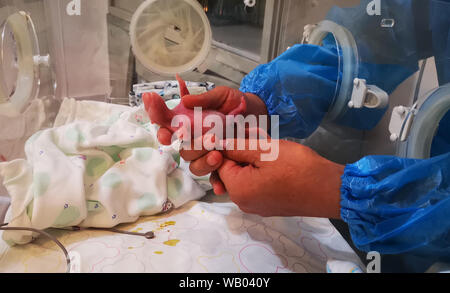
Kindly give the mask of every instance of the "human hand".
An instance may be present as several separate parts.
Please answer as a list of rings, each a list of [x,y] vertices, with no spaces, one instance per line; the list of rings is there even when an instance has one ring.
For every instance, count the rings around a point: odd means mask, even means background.
[[[184,95],[182,102],[186,108],[193,109],[200,106],[204,110],[211,110],[216,111],[225,115],[232,115],[241,114],[244,116],[253,115],[257,116],[268,115],[265,103],[257,96],[249,93],[245,94],[238,90],[227,87],[218,87],[210,91],[201,95]],[[194,150],[195,148],[191,147],[190,150],[181,150],[181,156],[186,162],[191,162],[190,167],[191,172],[197,176],[204,176],[212,173],[211,182],[216,193],[223,193],[224,188],[217,176],[214,172],[223,164],[223,157],[221,153],[217,151],[209,151],[204,148],[200,150]],[[167,128],[163,127],[158,132],[158,139],[162,145],[169,145],[172,143],[173,131]],[[241,105],[243,96],[245,100],[246,108],[244,113],[236,113],[236,109]],[[203,137],[193,139],[203,141]]]
[[[263,101],[255,95],[251,94],[245,94],[238,90],[222,86],[200,95],[187,95],[183,96],[182,102],[187,109],[193,109],[199,106],[204,111],[213,111],[218,112],[224,115],[236,115],[240,114],[244,116],[253,115],[258,116],[263,115],[267,115],[267,109]],[[161,144],[165,145],[169,145],[172,143],[173,131],[167,128],[163,127],[158,131],[158,138]],[[246,106],[243,112],[241,106],[243,97],[244,98]]]
[[[340,194],[341,178],[345,167],[326,160],[309,148],[292,142],[284,141],[279,141],[279,155],[277,160],[263,162],[260,157],[267,152],[260,150],[248,152],[250,141],[246,140],[246,151],[224,151],[224,162],[218,170],[218,177],[211,180],[221,180],[232,201],[236,203],[244,212],[256,214],[263,216],[300,216],[309,217],[340,218]],[[269,142],[274,146],[274,141]]]
[[[238,90],[226,87],[219,87],[202,95],[194,96],[186,96],[184,100],[185,106],[189,108],[202,107],[206,109],[214,109],[226,115],[230,115],[231,111],[236,108],[240,100],[240,97],[244,96],[247,106],[246,112],[242,115],[245,117],[249,115],[259,116],[268,115],[267,109],[265,103],[256,95],[247,93],[245,94]],[[198,176],[203,176],[211,173],[211,183],[214,189],[215,193],[220,194],[224,192],[224,188],[215,171],[223,164],[223,157],[221,152],[215,151],[210,152],[204,149],[199,151],[187,150],[182,150],[181,155],[184,160],[191,162],[190,167],[191,172]],[[161,139],[168,139],[168,132],[163,129],[158,136]],[[195,138],[202,140],[204,138]]]

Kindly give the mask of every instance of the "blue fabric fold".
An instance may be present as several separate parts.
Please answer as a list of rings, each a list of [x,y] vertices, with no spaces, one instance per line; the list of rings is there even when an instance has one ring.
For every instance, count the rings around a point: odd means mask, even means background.
[[[403,159],[395,157],[372,156],[367,157],[352,165],[348,165],[342,178],[341,199],[341,215],[343,220],[348,223],[355,246],[362,251],[377,251],[382,254],[407,254],[426,258],[430,264],[439,261],[450,261],[450,153],[441,156],[426,160]]]
[[[240,90],[244,92],[252,93],[258,96],[265,102],[270,115],[280,115],[280,137],[287,137],[304,138],[308,137],[318,128],[337,94],[339,74],[339,59],[336,51],[325,47],[310,45],[295,45],[270,63],[259,66],[243,79]]]

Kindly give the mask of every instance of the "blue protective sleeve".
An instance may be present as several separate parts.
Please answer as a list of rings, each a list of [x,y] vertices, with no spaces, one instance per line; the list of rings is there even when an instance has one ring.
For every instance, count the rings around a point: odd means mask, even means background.
[[[319,126],[333,101],[337,93],[338,67],[338,56],[335,50],[313,45],[295,45],[270,63],[259,66],[245,77],[241,85],[241,91],[255,94],[265,102],[270,115],[280,115],[280,137],[286,137],[305,138],[310,136]]]
[[[348,165],[342,178],[341,199],[341,216],[349,225],[353,241],[360,250],[367,251],[377,251],[383,254],[408,254],[421,257],[426,257],[429,262],[450,261],[450,153],[441,156],[426,160],[403,159],[395,157],[367,157],[352,165]]]

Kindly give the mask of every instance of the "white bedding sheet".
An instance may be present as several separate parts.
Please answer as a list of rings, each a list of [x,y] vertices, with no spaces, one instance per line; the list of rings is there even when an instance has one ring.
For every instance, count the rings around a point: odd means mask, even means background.
[[[79,232],[51,231],[71,252],[79,256],[79,271],[85,273],[217,273],[324,273],[327,269],[327,261],[335,260],[344,261],[348,273],[362,266],[357,256],[347,243],[327,219],[305,218],[264,218],[243,213],[233,204],[223,198],[209,197],[204,201],[191,203],[170,213],[156,217],[143,218],[135,224],[118,227],[123,230],[144,232],[155,231],[156,238],[151,240],[140,237],[89,230]],[[0,240],[0,273],[43,273],[66,272],[66,265],[64,255],[54,243],[43,237],[33,243],[23,246],[10,247]]]

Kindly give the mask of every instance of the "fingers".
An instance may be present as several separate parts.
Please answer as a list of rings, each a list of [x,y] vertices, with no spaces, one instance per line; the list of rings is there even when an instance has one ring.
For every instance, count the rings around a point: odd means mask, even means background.
[[[217,151],[213,151],[195,161],[193,161],[190,165],[190,169],[193,174],[197,176],[204,176],[209,174],[217,170],[222,165],[223,161],[223,157],[221,153]]]
[[[192,162],[198,160],[210,152],[206,150],[181,150],[180,153],[181,157],[187,162]]]
[[[224,184],[221,180],[217,172],[213,172],[211,175],[210,180],[210,182],[213,187],[214,193],[217,195],[223,195],[227,192]]]
[[[182,149],[180,152],[181,156],[185,161],[190,162],[197,160],[204,156],[210,151],[212,151],[212,149],[207,150],[204,145],[203,136],[202,136],[190,141],[185,141],[184,140]],[[188,147],[190,143],[190,148],[188,148]]]
[[[184,96],[183,101],[184,106],[188,108],[193,109],[196,107],[200,107],[205,109],[216,110],[220,109],[224,103],[227,95],[224,95],[224,87],[219,87],[200,95],[190,95]]]
[[[181,155],[184,160],[188,162],[192,162],[190,166],[192,173],[198,176],[203,176],[217,170],[222,165],[224,157],[235,162],[240,165],[251,165],[255,167],[262,167],[261,155],[265,153],[259,150],[259,140],[227,140],[225,146],[225,150],[220,152],[215,150],[211,152],[205,149],[201,150],[181,150]]]
[[[247,102],[243,93],[237,90],[231,88],[225,87],[218,87],[210,91],[200,95],[188,95],[183,98],[183,103],[185,107],[192,109],[196,107],[200,107],[204,109],[211,110],[215,110],[225,115],[235,115],[244,114],[247,110]]]
[[[251,182],[254,179],[252,174],[254,167],[250,165],[248,166],[243,166],[235,161],[224,158],[223,163],[217,171],[220,179],[223,184],[226,191],[230,193],[231,196],[233,194],[237,191],[241,191],[247,187]]]
[[[225,158],[222,165],[218,170],[217,172],[221,180],[225,185],[225,187],[228,185],[233,184],[234,181],[235,183],[235,179],[238,175],[239,177],[239,172],[241,168],[236,162]]]

